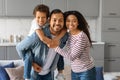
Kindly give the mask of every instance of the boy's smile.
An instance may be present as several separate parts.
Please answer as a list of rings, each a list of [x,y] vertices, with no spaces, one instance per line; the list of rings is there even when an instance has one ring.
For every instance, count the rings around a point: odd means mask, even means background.
[[[42,26],[46,24],[47,20],[47,18],[46,13],[37,11],[36,13],[36,17],[35,18],[39,26]]]

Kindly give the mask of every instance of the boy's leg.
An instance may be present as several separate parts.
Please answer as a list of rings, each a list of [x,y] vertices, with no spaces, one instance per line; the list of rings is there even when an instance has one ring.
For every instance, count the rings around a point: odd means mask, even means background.
[[[31,47],[32,46],[33,46],[37,38],[36,35],[37,37],[36,33],[34,33],[30,36],[28,36],[19,43],[16,45],[16,49],[18,53],[19,56],[24,59],[27,49],[28,51]]]
[[[26,79],[30,79],[31,75],[31,71],[33,59],[33,53],[31,53],[30,49],[27,53],[26,55],[25,53],[24,66],[24,78]]]

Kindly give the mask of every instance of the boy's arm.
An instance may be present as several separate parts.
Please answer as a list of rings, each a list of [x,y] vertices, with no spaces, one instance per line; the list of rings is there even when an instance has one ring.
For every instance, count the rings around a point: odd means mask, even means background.
[[[41,30],[43,29],[36,29],[36,33],[41,41],[42,41],[46,44],[50,44],[52,40],[44,35],[43,31]]]
[[[60,40],[65,34],[67,30],[66,29],[62,29],[61,33],[57,36],[55,38],[51,39],[45,36],[42,30],[40,29],[36,29],[36,32],[41,41],[43,41],[46,45],[47,43],[48,47],[53,48],[55,48],[53,47],[59,45],[55,43]]]
[[[63,28],[60,34],[54,38],[52,39],[55,40],[59,40],[64,36],[67,31],[67,29]]]
[[[64,36],[67,31],[67,29],[63,28],[60,34],[54,38],[52,39],[50,44],[48,44],[50,48],[54,48],[59,45],[59,43],[60,39]]]

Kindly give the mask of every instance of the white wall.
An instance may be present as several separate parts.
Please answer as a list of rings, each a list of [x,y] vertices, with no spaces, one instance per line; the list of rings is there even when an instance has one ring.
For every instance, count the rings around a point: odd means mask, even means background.
[[[4,18],[0,19],[0,39],[9,39],[10,34],[11,35],[15,35],[13,34],[17,35],[21,35],[26,36],[28,34],[30,27],[32,19],[28,18],[30,19],[26,18],[28,19],[24,19],[20,18],[21,19],[13,18]]]
[[[26,36],[28,34],[30,27],[32,19],[33,18],[0,18],[0,39],[4,39],[2,38],[7,39],[9,39],[10,35],[15,35],[13,34],[17,35],[21,35]],[[97,31],[97,19],[93,18],[87,18],[87,20],[90,26],[90,29],[92,40],[97,40],[96,37],[97,39],[96,35],[97,37],[96,33],[97,35],[96,29]]]

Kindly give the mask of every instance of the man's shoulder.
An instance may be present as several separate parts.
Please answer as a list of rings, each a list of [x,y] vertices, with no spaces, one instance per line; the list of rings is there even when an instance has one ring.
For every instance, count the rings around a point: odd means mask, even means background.
[[[63,37],[68,37],[69,36],[68,33],[67,31]]]
[[[44,30],[49,29],[49,25],[45,25],[43,29]]]
[[[46,30],[49,30],[49,25],[45,25],[45,27],[43,29],[44,33]]]
[[[68,36],[68,32],[64,33],[66,34],[60,39],[65,40],[67,40],[69,35]]]
[[[45,28],[42,29],[44,33],[46,36],[50,36],[51,32],[50,34],[50,29],[49,25],[46,25]]]

